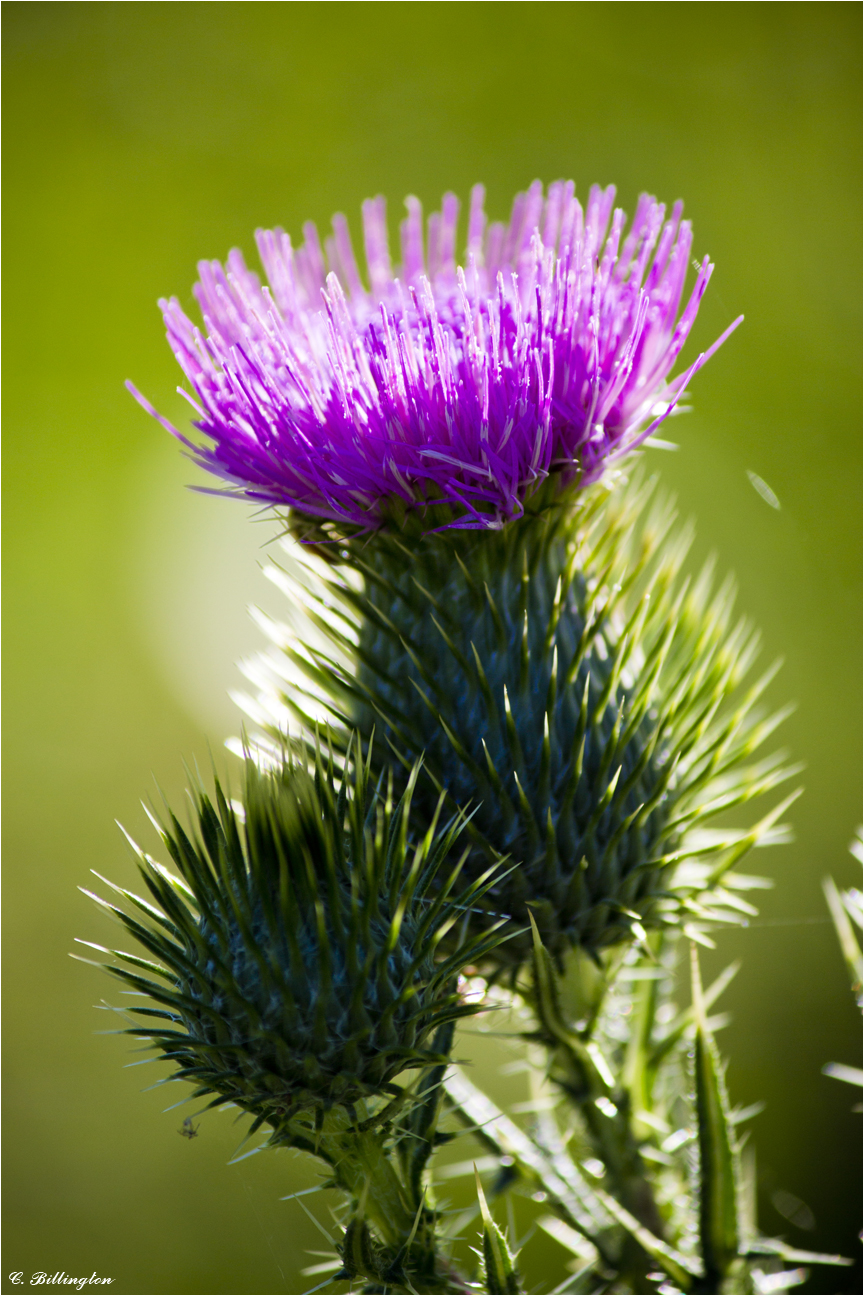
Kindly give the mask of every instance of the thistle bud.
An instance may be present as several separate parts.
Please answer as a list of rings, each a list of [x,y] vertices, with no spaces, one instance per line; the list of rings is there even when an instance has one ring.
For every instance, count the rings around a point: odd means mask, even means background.
[[[188,835],[171,813],[159,829],[176,874],[135,848],[142,876],[156,906],[114,886],[137,913],[107,905],[155,961],[114,950],[110,971],[149,1002],[133,1011],[146,1019],[127,1033],[147,1039],[176,1069],[172,1078],[193,1081],[196,1096],[216,1094],[211,1106],[232,1102],[274,1128],[273,1142],[296,1143],[335,1106],[347,1109],[352,1121],[354,1103],[401,1093],[392,1081],[401,1071],[445,1060],[432,1046],[436,1028],[476,1009],[459,1001],[455,976],[463,963],[481,955],[496,938],[486,934],[449,957],[438,953],[442,935],[483,894],[487,880],[457,887],[452,862],[443,876],[441,863],[451,855],[465,822],[458,815],[439,831],[434,811],[427,836],[414,845],[407,827],[416,768],[399,805],[370,787],[367,765],[339,777],[320,758],[312,774],[292,759],[268,773],[246,759],[245,811],[230,803],[217,782],[213,800],[200,787],[195,795],[196,832]]]
[[[704,821],[767,790],[789,774],[775,757],[754,766],[747,759],[780,717],[762,723],[752,708],[770,673],[733,706],[728,705],[756,655],[758,638],[743,620],[731,627],[733,592],[728,582],[713,594],[708,570],[692,586],[679,578],[687,537],[668,538],[674,517],[660,506],[639,524],[649,490],[634,488],[610,496],[605,489],[585,496],[576,508],[551,507],[496,531],[431,535],[414,539],[385,533],[342,549],[343,560],[364,577],[364,590],[335,573],[323,579],[323,602],[339,600],[354,619],[357,670],[346,669],[331,687],[332,708],[376,744],[381,759],[426,754],[415,811],[430,816],[442,787],[459,805],[472,805],[470,872],[478,876],[497,852],[516,864],[471,916],[478,930],[495,914],[509,916],[511,937],[491,955],[494,964],[516,966],[528,957],[527,910],[532,911],[544,944],[560,960],[571,945],[597,951],[659,924],[705,915],[698,903],[760,833],[703,831]],[[712,916],[742,907],[727,889],[711,896]],[[304,714],[288,693],[282,700]]]

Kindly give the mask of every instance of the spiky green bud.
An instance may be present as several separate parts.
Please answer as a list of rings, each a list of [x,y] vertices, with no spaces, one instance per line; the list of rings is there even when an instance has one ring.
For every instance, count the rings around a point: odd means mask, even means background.
[[[677,921],[754,840],[753,834],[702,832],[705,821],[767,789],[787,775],[776,757],[754,766],[748,758],[779,718],[762,723],[752,708],[768,676],[738,700],[735,695],[756,654],[757,637],[743,620],[730,628],[733,593],[728,582],[712,594],[710,570],[693,585],[679,577],[688,537],[669,537],[674,516],[661,506],[640,521],[651,488],[612,493],[600,490],[571,507],[550,508],[495,532],[448,532],[416,538],[386,532],[338,551],[349,573],[308,580],[303,598],[351,661],[341,672],[314,650],[294,657],[329,695],[332,712],[370,739],[375,728],[378,759],[409,763],[423,752],[426,774],[419,784],[415,812],[430,817],[441,787],[460,805],[475,807],[469,868],[478,876],[496,852],[519,864],[488,894],[486,913],[510,915],[512,938],[497,948],[494,960],[517,965],[528,957],[527,908],[532,910],[547,949],[559,960],[570,945],[599,950],[667,920]],[[308,721],[294,689],[281,700]],[[352,623],[347,633],[334,621],[333,606]],[[726,891],[719,903],[738,904]],[[474,913],[478,930],[489,919]]]
[[[445,1060],[429,1045],[435,1028],[473,1010],[460,1002],[454,980],[462,963],[481,953],[496,937],[470,941],[456,954],[441,956],[440,937],[484,891],[485,881],[459,886],[450,858],[465,822],[457,815],[439,831],[435,814],[425,838],[413,845],[408,824],[416,768],[398,807],[369,785],[369,767],[358,760],[355,774],[339,777],[319,759],[313,776],[289,757],[278,769],[261,773],[251,758],[246,761],[245,813],[239,813],[216,784],[214,801],[200,787],[195,794],[196,832],[189,836],[172,813],[159,830],[177,872],[172,873],[135,847],[142,875],[156,906],[116,887],[137,913],[107,905],[156,962],[114,950],[110,970],[149,1002],[131,1010],[147,1019],[128,1033],[147,1038],[176,1069],[173,1078],[193,1081],[196,1095],[216,1094],[211,1106],[231,1101],[274,1127],[276,1140],[295,1142],[331,1108],[401,1092],[392,1082],[401,1071]]]

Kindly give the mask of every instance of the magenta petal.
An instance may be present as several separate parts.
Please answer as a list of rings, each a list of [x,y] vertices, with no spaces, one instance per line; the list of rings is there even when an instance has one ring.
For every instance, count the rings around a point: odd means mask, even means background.
[[[713,268],[706,258],[684,311],[680,310],[693,236],[677,202],[669,220],[654,198],[642,194],[628,234],[621,209],[613,211],[614,189],[592,188],[584,215],[570,183],[553,183],[546,195],[538,181],[514,200],[509,226],[487,224],[482,186],[471,191],[466,272],[456,262],[458,199],[450,193],[428,221],[428,247],[424,255],[422,209],[412,197],[401,230],[402,267],[391,267],[384,198],[364,202],[363,220],[368,290],[361,279],[346,220],[337,214],[323,252],[314,225],[304,225],[304,243],[295,251],[285,231],[257,231],[256,240],[269,287],[232,251],[226,263],[201,262],[195,294],[204,316],[206,336],[197,329],[174,300],[161,302],[170,344],[194,392],[202,443],[191,445],[130,387],[142,406],[193,450],[196,460],[232,489],[254,501],[367,528],[379,525],[395,499],[420,508],[434,501],[450,504],[457,528],[498,527],[522,514],[526,501],[553,469],[585,486],[644,440],[674,406],[688,380],[736,325],[680,377],[669,379]]]

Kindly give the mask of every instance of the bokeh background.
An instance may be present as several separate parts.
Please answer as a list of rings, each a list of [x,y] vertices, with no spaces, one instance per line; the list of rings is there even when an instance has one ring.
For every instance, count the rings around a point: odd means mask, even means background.
[[[134,872],[113,819],[154,848],[139,800],[161,786],[175,803],[182,799],[184,758],[231,769],[223,742],[240,724],[227,690],[242,683],[234,661],[262,645],[245,605],[279,606],[258,569],[271,529],[251,524],[243,506],[184,491],[196,472],[122,388],[129,376],[172,418],[187,419],[154,300],[174,292],[188,308],[196,259],[253,247],[253,228],[349,214],[356,232],[362,198],[387,193],[394,230],[407,192],[431,204],[484,180],[492,217],[506,217],[513,193],[536,177],[616,184],[628,212],[642,189],[686,202],[699,256],[708,250],[718,264],[689,354],[708,343],[742,310],[747,321],[693,384],[694,411],[672,424],[677,454],[652,452],[665,481],[699,522],[698,558],[712,549],[738,574],[741,606],[763,626],[766,657],[787,657],[772,700],[798,702],[783,739],[806,764],[806,794],[792,811],[797,844],[760,854],[753,866],[777,878],[751,928],[722,936],[706,972],[737,956],[745,963],[726,1000],[735,1020],[721,1037],[734,1102],[768,1102],[751,1133],[759,1154],[762,1227],[799,1245],[857,1254],[859,1130],[852,1089],[820,1075],[828,1060],[857,1063],[858,1021],[819,886],[826,871],[848,886],[857,876],[846,846],[860,817],[859,108],[860,6],[849,3],[390,3],[16,3],[4,5],[6,714],[5,837],[6,1271],[111,1275],[115,1293],[298,1292],[317,1280],[297,1277],[322,1239],[288,1193],[313,1182],[311,1166],[287,1153],[226,1165],[240,1135],[225,1115],[207,1117],[195,1142],[176,1137],[185,1109],[165,1115],[166,1090],[141,1092],[159,1071],[133,1065],[126,1040],[92,1033],[116,1023],[90,1006],[117,993],[100,973],[67,959],[75,936],[110,941],[113,931],[76,890],[93,869],[130,883]],[[498,1076],[499,1053],[485,1049],[477,1074],[501,1096],[521,1096],[520,1080]],[[808,1291],[860,1291],[860,1271],[813,1271]],[[560,1273],[564,1252],[535,1240],[529,1250],[536,1283]],[[766,480],[783,506],[776,512],[752,488],[747,469]]]

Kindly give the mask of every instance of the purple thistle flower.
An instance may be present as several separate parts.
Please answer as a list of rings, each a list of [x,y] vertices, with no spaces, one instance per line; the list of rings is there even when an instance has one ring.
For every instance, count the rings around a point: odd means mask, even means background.
[[[686,307],[679,313],[693,236],[677,202],[669,220],[655,198],[642,194],[627,237],[623,211],[613,208],[614,188],[593,187],[584,213],[571,183],[535,184],[515,198],[509,225],[486,223],[483,186],[472,189],[465,270],[455,260],[459,201],[450,193],[428,221],[425,257],[421,204],[410,196],[401,230],[402,267],[393,271],[388,246],[384,198],[362,204],[369,290],[361,281],[344,215],[336,215],[323,252],[315,225],[304,225],[305,243],[295,250],[284,230],[256,232],[268,288],[233,249],[225,266],[202,261],[195,293],[203,314],[206,336],[187,318],[176,299],[160,301],[170,345],[194,390],[200,446],[182,436],[130,385],[139,402],[187,445],[198,463],[251,500],[366,529],[380,526],[398,501],[408,508],[447,503],[457,528],[498,527],[522,514],[525,502],[552,472],[583,487],[652,434],[675,407],[688,381],[733,330],[740,318],[681,375],[669,378],[695,318],[714,265],[705,257]]]

